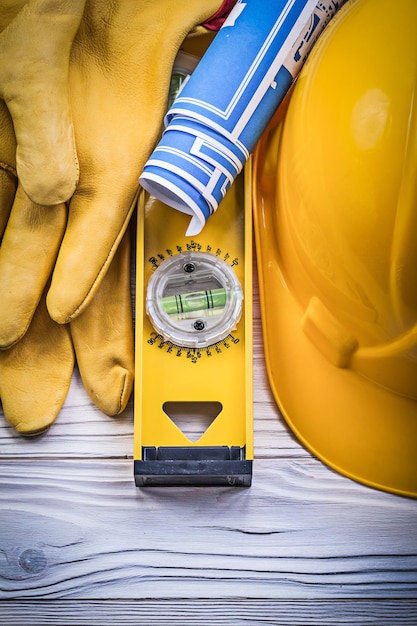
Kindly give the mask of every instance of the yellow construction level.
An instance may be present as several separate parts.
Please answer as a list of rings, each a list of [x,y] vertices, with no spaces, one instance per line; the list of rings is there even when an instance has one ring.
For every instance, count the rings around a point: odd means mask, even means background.
[[[230,189],[217,211],[208,221],[202,232],[196,237],[186,237],[189,217],[143,192],[138,209],[136,299],[136,369],[134,411],[134,471],[136,486],[175,485],[228,485],[247,486],[251,484],[253,454],[252,289],[251,166],[250,160]]]

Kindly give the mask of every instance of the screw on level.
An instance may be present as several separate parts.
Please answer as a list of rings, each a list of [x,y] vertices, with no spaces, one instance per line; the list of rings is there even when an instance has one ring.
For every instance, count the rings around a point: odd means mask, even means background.
[[[205,327],[205,323],[201,320],[197,320],[194,324],[194,329],[198,331],[202,331]]]
[[[190,262],[184,264],[183,268],[186,273],[191,273],[195,271],[195,264]]]

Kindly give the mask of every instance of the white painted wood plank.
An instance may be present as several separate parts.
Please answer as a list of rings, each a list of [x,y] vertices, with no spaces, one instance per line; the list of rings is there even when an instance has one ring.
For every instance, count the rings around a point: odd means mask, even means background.
[[[417,598],[417,502],[368,489],[338,475],[312,459],[259,460],[251,489],[227,488],[151,488],[139,490],[133,485],[131,461],[26,461],[8,459],[0,465],[0,599],[124,599],[193,598],[324,599]]]
[[[346,626],[350,625],[413,626],[417,623],[417,600],[381,600],[359,601],[341,600],[327,601],[319,600],[311,601],[283,600],[251,600],[240,598],[226,601],[201,600],[117,601],[35,601],[13,601],[0,606],[0,616],[8,626],[44,626],[52,623],[58,626],[66,626],[101,623],[116,626],[185,626],[189,624],[209,626],[263,626],[267,625],[282,626]]]

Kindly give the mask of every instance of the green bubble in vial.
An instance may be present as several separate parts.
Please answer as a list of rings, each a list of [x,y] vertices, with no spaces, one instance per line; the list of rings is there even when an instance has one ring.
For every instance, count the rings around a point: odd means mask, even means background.
[[[194,311],[201,311],[223,307],[226,305],[227,294],[224,288],[208,290],[186,293],[163,297],[161,300],[162,306],[165,312],[170,315],[177,315],[183,313],[190,313]]]

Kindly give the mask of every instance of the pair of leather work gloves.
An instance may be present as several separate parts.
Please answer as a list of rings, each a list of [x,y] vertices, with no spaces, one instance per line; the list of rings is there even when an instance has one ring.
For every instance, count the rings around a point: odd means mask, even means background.
[[[0,397],[7,420],[20,434],[33,435],[45,431],[55,420],[65,400],[76,359],[86,391],[95,405],[109,416],[123,412],[133,388],[134,358],[130,280],[130,249],[129,222],[139,194],[138,177],[159,136],[166,108],[172,67],[176,55],[185,38],[206,33],[205,21],[215,30],[235,2],[205,0],[2,0],[0,11]]]

